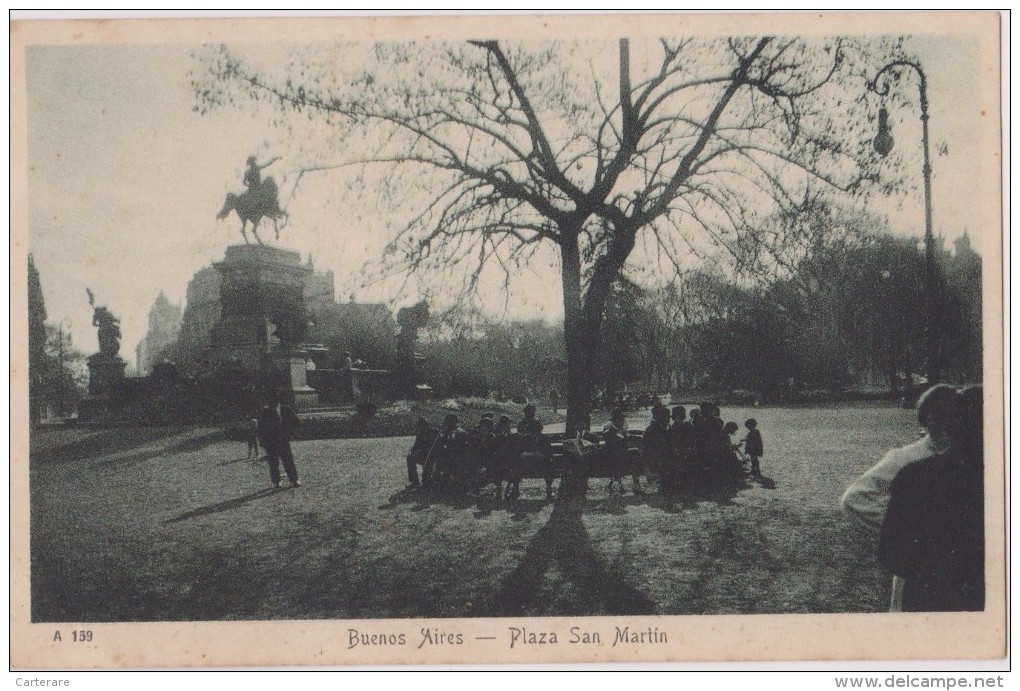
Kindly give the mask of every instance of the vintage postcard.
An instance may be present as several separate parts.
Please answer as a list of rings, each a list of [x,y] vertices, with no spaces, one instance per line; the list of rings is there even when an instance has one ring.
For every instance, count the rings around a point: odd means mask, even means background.
[[[11,25],[11,666],[20,669],[394,665],[399,664],[934,660],[996,660],[1006,656],[1002,155],[1000,21],[998,13],[833,13],[13,21]]]

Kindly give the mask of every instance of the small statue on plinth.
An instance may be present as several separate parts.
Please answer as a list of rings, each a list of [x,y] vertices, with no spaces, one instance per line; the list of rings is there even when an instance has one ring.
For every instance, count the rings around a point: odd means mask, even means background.
[[[417,370],[415,350],[418,339],[418,332],[427,325],[429,318],[429,308],[427,302],[423,300],[413,306],[400,309],[397,315],[397,322],[401,329],[397,337],[397,358],[395,370],[395,382],[399,391],[410,399],[416,394],[416,386],[421,378],[421,373]]]
[[[86,291],[89,299],[89,303],[94,309],[92,325],[98,329],[97,335],[101,354],[113,358],[118,355],[122,334],[119,326],[120,322],[105,306],[95,306],[95,298],[91,290],[87,288]]]
[[[121,333],[119,320],[106,306],[96,306],[94,295],[90,289],[86,289],[90,305],[94,310],[92,325],[98,328],[99,352],[89,357],[87,363],[89,370],[89,394],[82,411],[82,417],[97,419],[109,412],[110,401],[116,399],[124,379],[125,361],[118,356],[120,345]]]

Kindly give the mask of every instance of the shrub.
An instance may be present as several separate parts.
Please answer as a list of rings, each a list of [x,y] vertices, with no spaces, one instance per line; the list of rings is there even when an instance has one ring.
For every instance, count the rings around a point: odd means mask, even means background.
[[[803,394],[803,399],[808,402],[814,404],[831,402],[836,399],[831,390],[823,389],[816,389],[808,391]]]
[[[361,417],[370,419],[376,415],[378,409],[376,404],[371,401],[361,401],[356,406],[356,412]]]

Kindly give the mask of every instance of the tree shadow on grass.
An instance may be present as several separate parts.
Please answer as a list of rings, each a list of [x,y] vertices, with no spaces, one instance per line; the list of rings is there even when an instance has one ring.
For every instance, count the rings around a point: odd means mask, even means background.
[[[777,485],[775,481],[768,477],[760,475],[756,476],[751,475],[748,479],[749,482],[755,483],[765,489],[775,489]]]
[[[422,494],[419,490],[403,489],[389,496],[386,503],[378,506],[378,510],[390,510],[402,505],[410,505],[412,511],[422,511],[433,505],[441,505],[456,509],[474,509],[472,516],[477,519],[484,519],[499,511],[506,511],[510,513],[513,520],[522,520],[526,515],[538,513],[549,504],[549,499],[522,499],[502,500],[495,495],[487,493],[473,494],[452,491],[446,492],[440,491]]]
[[[584,500],[576,497],[557,499],[548,522],[534,536],[515,570],[505,578],[489,612],[484,616],[524,616],[545,611],[551,606],[560,614],[594,615],[598,614],[621,615],[655,614],[655,604],[644,594],[628,583],[617,564],[606,565],[593,548],[582,519]],[[570,584],[558,587],[556,591],[569,593],[570,603],[545,603],[541,586],[546,573],[555,568]]]
[[[203,449],[212,444],[220,441],[224,438],[220,430],[212,430],[196,436],[184,439],[177,443],[164,448],[149,449],[132,454],[128,454],[97,463],[95,467],[113,469],[125,469],[157,458],[180,453],[187,453]]]
[[[488,517],[495,511],[505,511],[510,513],[511,520],[518,521],[523,520],[529,515],[537,514],[551,502],[547,499],[532,499],[522,498],[503,500],[492,497],[483,497],[479,500],[477,509],[473,514],[476,519],[482,519]]]
[[[164,521],[165,524],[169,524],[179,522],[193,518],[227,511],[258,499],[263,498],[282,490],[273,488],[268,488],[251,494],[220,502],[196,509]]]
[[[33,463],[70,463],[123,452],[182,433],[187,428],[175,427],[115,427],[96,430],[82,427],[80,431],[83,437],[61,444],[49,447],[43,447],[45,433],[32,432],[31,437],[40,436],[37,444],[30,439],[30,458]]]
[[[646,506],[668,513],[678,514],[685,510],[694,509],[700,504],[711,503],[726,506],[731,504],[740,491],[751,488],[753,483],[767,489],[774,489],[777,485],[772,479],[765,477],[743,477],[739,483],[689,483],[673,490],[654,489],[647,485],[642,492],[611,493],[602,498],[589,500],[588,506],[592,512],[613,515],[625,515],[629,506]],[[594,488],[593,481],[589,480],[589,492]]]
[[[413,505],[411,510],[422,510],[433,504],[441,504],[460,509],[470,508],[474,502],[474,498],[463,494],[449,493],[424,493],[416,489],[405,488],[389,496],[387,502],[378,506],[378,510],[389,510],[401,505]]]
[[[590,481],[577,480],[570,484],[562,485],[549,520],[533,538],[515,570],[504,580],[487,616],[531,616],[553,609],[556,615],[639,615],[656,613],[656,606],[650,598],[628,582],[621,566],[615,562],[606,564],[592,546],[582,519],[584,509],[596,513],[623,515],[629,506],[643,505],[669,513],[679,513],[705,502],[731,504],[738,492],[751,486],[746,480],[739,483],[691,485],[673,493],[650,491],[625,495],[613,495],[591,500],[584,498],[593,488]],[[555,571],[567,582],[558,584],[555,589],[565,601],[547,603],[548,593],[542,593],[543,581],[549,571]],[[766,488],[775,488],[775,482],[768,478],[755,478],[756,482]]]
[[[253,459],[249,456],[246,456],[221,462],[217,466],[221,467],[246,462],[246,461],[252,465],[263,465],[267,462],[262,458]]]

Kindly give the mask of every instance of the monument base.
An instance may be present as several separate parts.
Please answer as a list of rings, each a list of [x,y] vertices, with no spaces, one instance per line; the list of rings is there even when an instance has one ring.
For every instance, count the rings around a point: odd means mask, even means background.
[[[87,363],[89,371],[89,382],[88,391],[90,396],[103,397],[109,398],[120,390],[124,381],[126,362],[118,356],[99,353],[88,358]]]
[[[307,382],[306,365],[306,355],[300,352],[277,352],[272,355],[277,368],[283,375],[294,398],[295,407],[299,410],[319,406],[319,396],[316,390],[309,386]]]
[[[222,371],[257,373],[265,368],[268,356],[278,366],[272,350],[282,348],[279,316],[292,316],[297,323],[306,323],[304,299],[305,284],[314,272],[310,265],[302,263],[298,252],[276,247],[257,245],[234,245],[227,248],[224,260],[213,265],[220,274],[220,316],[210,333],[210,343],[200,375],[207,376]]]

